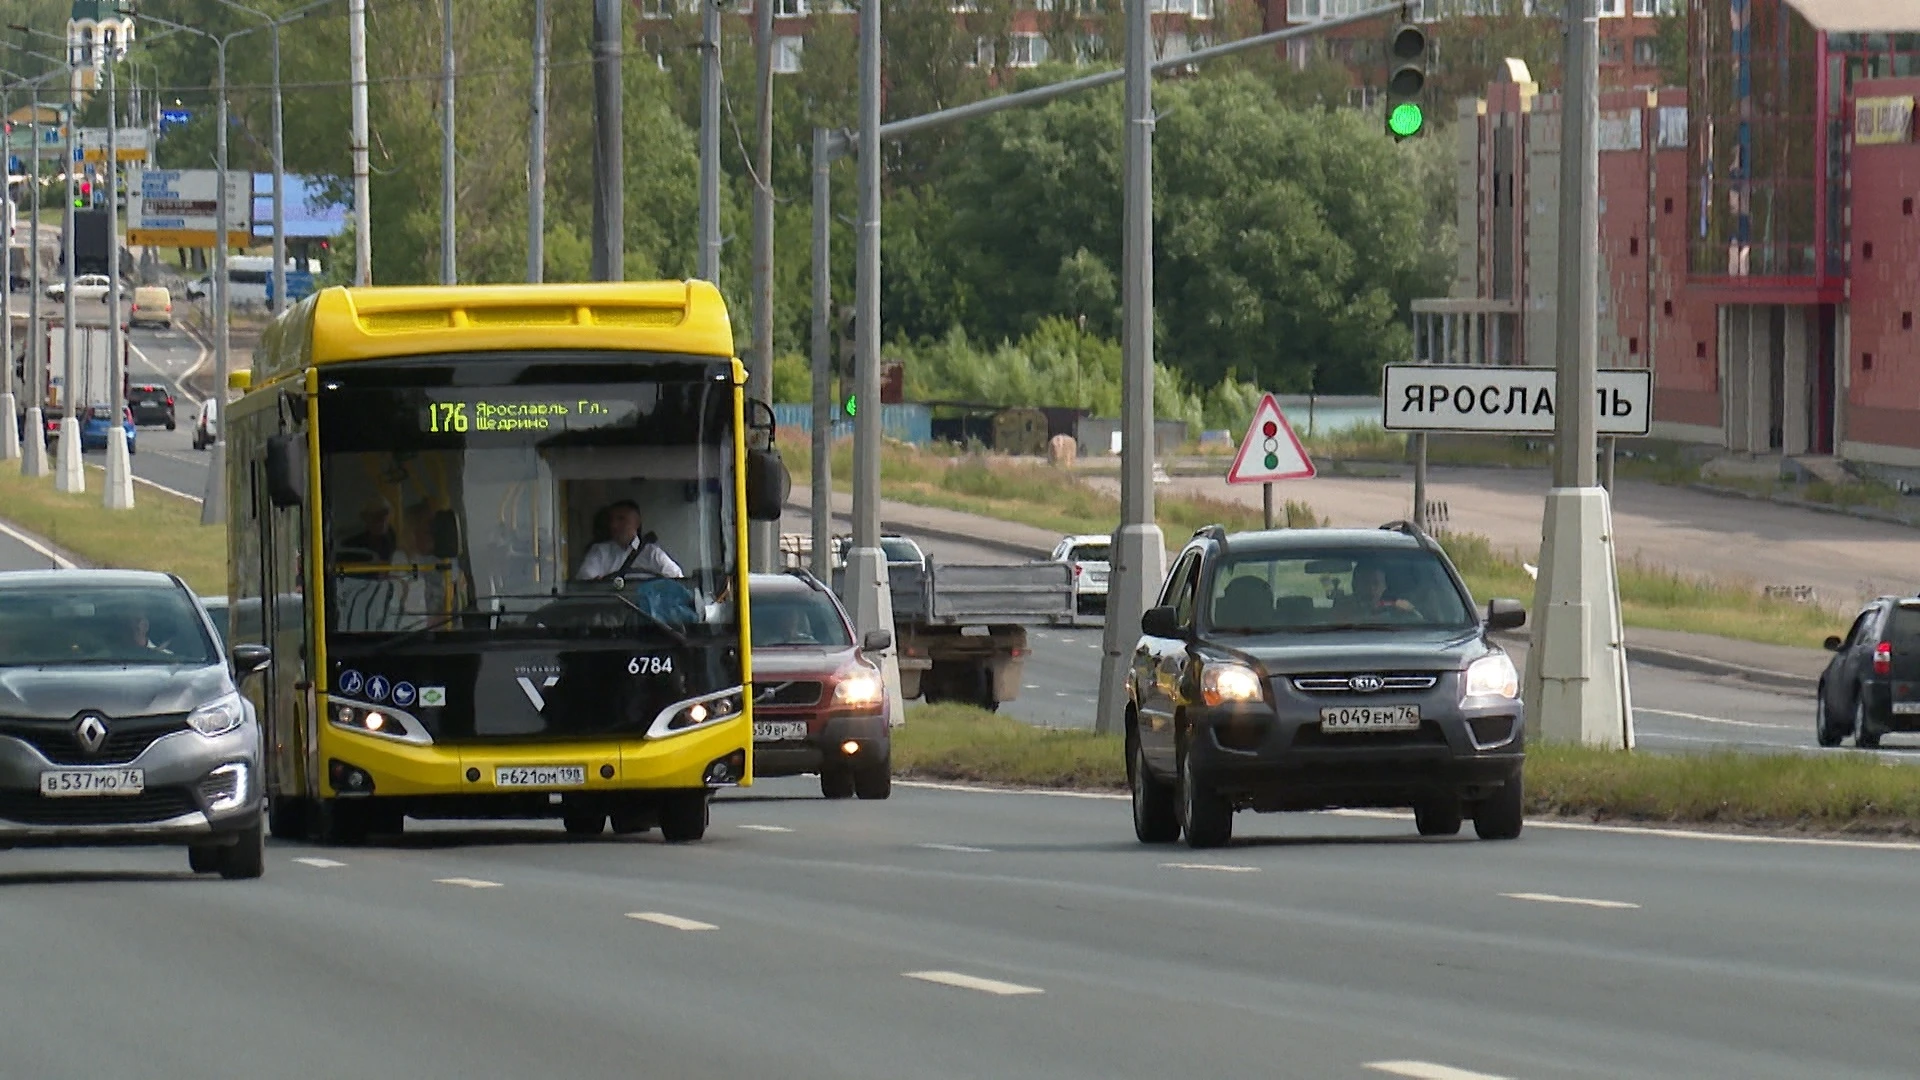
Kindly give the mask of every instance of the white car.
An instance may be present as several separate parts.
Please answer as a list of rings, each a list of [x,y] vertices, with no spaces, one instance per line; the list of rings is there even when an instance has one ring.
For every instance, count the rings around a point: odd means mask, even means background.
[[[910,566],[922,569],[926,568],[926,555],[912,539],[896,534],[883,534],[880,538],[880,545],[889,567]],[[852,537],[848,535],[835,536],[833,563],[834,567],[845,567],[848,552],[852,549]]]
[[[206,450],[218,439],[218,428],[217,405],[214,399],[210,398],[200,403],[193,431],[193,445],[195,450]]]
[[[1104,614],[1109,588],[1111,537],[1104,535],[1070,535],[1061,540],[1050,557],[1050,561],[1067,563],[1072,566],[1079,597],[1077,614]]]
[[[77,276],[74,281],[74,299],[79,300],[105,301],[110,291],[111,281],[107,275],[89,274]],[[66,282],[62,280],[49,285],[46,291],[48,297],[55,300],[61,300],[65,297]]]

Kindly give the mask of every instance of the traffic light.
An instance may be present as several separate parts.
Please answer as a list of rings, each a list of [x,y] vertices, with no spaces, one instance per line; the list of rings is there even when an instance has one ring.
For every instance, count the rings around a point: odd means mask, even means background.
[[[1428,43],[1425,31],[1414,23],[1402,23],[1393,30],[1388,45],[1389,67],[1386,98],[1388,131],[1397,141],[1422,135],[1427,127],[1423,98],[1428,62]]]
[[[843,306],[837,310],[837,324],[838,340],[837,360],[840,371],[847,377],[851,378],[854,372],[857,354],[857,343],[855,321],[855,307]]]
[[[74,204],[75,208],[84,209],[92,206],[92,181],[87,179],[81,179],[77,186]]]
[[[850,393],[847,397],[843,406],[843,409],[847,417],[852,418],[856,417],[857,413],[857,395]]]

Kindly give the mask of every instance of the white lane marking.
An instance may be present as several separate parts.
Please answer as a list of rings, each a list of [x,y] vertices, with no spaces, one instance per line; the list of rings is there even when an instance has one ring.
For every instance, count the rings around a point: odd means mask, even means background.
[[[201,355],[187,372],[177,377],[156,363],[129,337],[128,346],[132,354],[136,355],[142,363],[158,375],[172,383],[179,396],[188,398],[196,407],[204,400],[187,386],[185,378],[204,361],[206,350],[201,346]]]
[[[466,887],[476,889],[501,887],[501,883],[477,879],[460,877],[441,879],[435,879],[437,883]]]
[[[203,503],[203,497],[193,495],[156,482],[136,474],[131,477],[133,482],[147,486],[176,497],[196,503]],[[85,467],[104,473],[106,467],[88,462]]]
[[[1629,902],[1554,895],[1541,893],[1520,892],[1518,893],[1500,893],[1504,897],[1526,901],[1587,906],[1606,909],[1639,909],[1641,905]]]
[[[1708,832],[1696,830],[1635,826],[1616,826],[1529,818],[1525,819],[1528,828],[1592,832],[1631,836],[1649,836],[1674,839],[1763,844],[1780,844],[1889,852],[1920,852],[1920,842],[1894,841],[1876,841]],[[1130,796],[1123,793],[1086,792],[1019,788],[998,788],[943,782],[896,780],[895,786],[988,795],[1027,795],[1111,801],[1130,801]],[[1379,820],[1410,821],[1414,815],[1404,812],[1365,810],[1315,811],[1329,815]]]
[[[296,857],[291,861],[315,868],[331,868],[344,867],[346,863],[330,859],[315,857]]]
[[[743,824],[738,826],[739,829],[775,833],[791,833],[793,830],[787,827],[755,824]]]
[[[924,843],[917,845],[924,849],[962,853],[989,853],[993,850],[988,848],[964,845],[939,843]]]
[[[717,925],[658,912],[629,912],[627,918],[647,922],[674,929],[686,931],[704,931],[717,930]]]
[[[4,522],[0,522],[0,532],[52,562],[57,569],[70,570],[75,568],[75,564],[54,550]]]
[[[1505,1078],[1489,1074],[1460,1069],[1435,1063],[1419,1061],[1384,1061],[1365,1064],[1366,1068],[1416,1080],[1507,1080]]]
[[[1645,707],[1635,707],[1635,712],[1721,725],[1795,731],[1801,730],[1797,726],[1731,719],[1687,712]]]
[[[903,977],[960,988],[969,989],[1002,996],[1011,996],[1044,993],[1043,989],[976,977],[954,972],[937,971],[903,972]]]
[[[1175,862],[1161,864],[1162,868],[1237,873],[1255,873],[1260,871],[1260,867],[1222,864],[1194,863]]]

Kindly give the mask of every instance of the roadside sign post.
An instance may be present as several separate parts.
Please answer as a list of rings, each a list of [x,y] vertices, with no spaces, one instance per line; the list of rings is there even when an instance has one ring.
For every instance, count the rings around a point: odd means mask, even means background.
[[[1263,490],[1263,507],[1265,528],[1271,530],[1275,525],[1273,484],[1277,481],[1314,478],[1316,471],[1305,450],[1280,409],[1274,395],[1268,393],[1257,406],[1247,432],[1226,477],[1228,484],[1261,483]]]

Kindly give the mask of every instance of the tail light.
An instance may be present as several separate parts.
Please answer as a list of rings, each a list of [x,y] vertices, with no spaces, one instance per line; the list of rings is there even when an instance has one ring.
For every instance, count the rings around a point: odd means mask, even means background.
[[[1084,567],[1077,563],[1073,565],[1073,574],[1076,578],[1081,576],[1084,572]]]
[[[1891,674],[1891,646],[1889,642],[1881,642],[1875,648],[1873,655],[1873,670],[1875,675],[1884,676]]]
[[[172,395],[168,395],[165,400],[167,405],[172,408],[175,404],[175,400]]]

